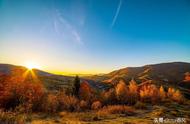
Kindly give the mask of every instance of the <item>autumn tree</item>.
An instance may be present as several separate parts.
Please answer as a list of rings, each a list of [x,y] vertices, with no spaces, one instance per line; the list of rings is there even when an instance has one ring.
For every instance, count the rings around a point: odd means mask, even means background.
[[[115,89],[113,88],[109,89],[108,91],[104,91],[102,94],[102,99],[105,105],[106,104],[112,104],[116,103],[117,99]]]
[[[159,91],[157,87],[155,85],[151,84],[152,85],[146,85],[142,87],[141,86],[140,93],[140,97],[142,101],[147,102],[157,103],[160,99],[159,95]]]
[[[139,94],[138,96],[138,86],[134,79],[132,79],[129,83],[129,87],[128,85],[129,89],[128,95],[129,99],[128,103],[131,104],[133,104],[137,102]]]
[[[170,87],[169,86],[167,94],[168,98],[172,98],[174,93],[175,93],[175,89]]]
[[[179,90],[175,90],[174,88],[169,88],[168,91],[167,95],[169,99],[173,100],[179,103],[180,103],[184,102],[184,98],[182,94]]]
[[[179,90],[176,90],[174,94],[173,95],[173,100],[179,103],[183,103],[184,102],[184,98],[182,94]]]
[[[93,90],[90,86],[87,81],[85,81],[80,84],[79,96],[80,94],[80,99],[84,100],[90,103],[90,101],[91,103],[94,98],[93,95]]]
[[[162,101],[166,98],[166,93],[162,85],[161,87],[160,85],[159,94]]]
[[[0,106],[4,107],[4,108],[8,109],[12,108],[13,109],[18,106],[22,106],[27,112],[33,110],[37,109],[38,104],[41,98],[44,94],[45,93],[45,89],[41,83],[39,82],[32,82],[24,81],[23,78],[19,77],[10,77],[4,81],[4,85],[2,90],[1,88],[0,102]]]
[[[116,93],[117,99],[119,102],[124,104],[127,103],[128,98],[127,100],[128,89],[127,86],[124,81],[125,80],[120,80],[118,84],[117,84],[115,89]]]

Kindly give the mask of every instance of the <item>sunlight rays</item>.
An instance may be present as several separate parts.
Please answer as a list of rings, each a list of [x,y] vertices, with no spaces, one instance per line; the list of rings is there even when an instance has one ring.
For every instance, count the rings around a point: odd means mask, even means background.
[[[40,82],[40,81],[35,73],[33,69],[28,69],[23,73],[23,77],[22,75],[23,79],[24,82],[26,79],[29,79],[35,82]]]

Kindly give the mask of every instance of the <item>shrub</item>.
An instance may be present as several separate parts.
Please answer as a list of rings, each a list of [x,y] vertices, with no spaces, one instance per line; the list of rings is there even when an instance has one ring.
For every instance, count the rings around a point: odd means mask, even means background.
[[[0,111],[0,123],[3,124],[24,124],[26,121],[26,116],[24,115],[19,114],[21,115],[19,115],[15,113],[11,112],[5,112],[1,110]]]
[[[93,95],[93,91],[91,87],[90,86],[87,81],[83,82],[82,82],[80,86],[79,95],[80,93],[80,99],[84,100],[90,102],[88,103],[93,102],[91,101],[95,98],[93,98],[94,96]]]
[[[83,100],[81,100],[79,105],[80,107],[80,109],[84,110],[88,108],[88,102],[87,102]]]
[[[111,114],[121,114],[130,115],[134,115],[135,113],[134,109],[131,107],[123,105],[109,105],[111,106],[106,106],[99,110],[98,113],[98,114],[102,115]]]
[[[16,78],[11,78],[4,81],[4,86],[2,87],[1,88],[0,102],[0,106],[7,109],[13,109],[17,106],[21,105],[25,108],[25,112],[28,112],[34,110],[32,109],[36,109],[36,104],[40,101],[42,96],[44,95],[45,91],[43,85],[39,82],[29,82],[23,81],[23,79],[18,77]]]
[[[60,105],[63,110],[74,111],[78,110],[79,108],[78,103],[78,99],[76,97],[72,96],[68,96],[66,95],[63,100],[62,98],[60,101]]]
[[[137,102],[136,103],[134,106],[136,109],[146,109],[147,108],[145,103],[143,103],[139,101]]]
[[[42,111],[44,111],[50,113],[52,113],[57,112],[59,104],[58,101],[57,96],[54,94],[48,93],[50,94],[48,94],[45,96],[44,97],[42,104],[41,103],[42,107],[41,105]]]
[[[102,93],[102,100],[104,104],[114,104],[118,101],[117,100],[116,94],[114,89],[112,88],[113,89],[109,89],[109,90]]]
[[[100,101],[96,101],[92,103],[94,104],[91,105],[91,109],[96,110],[101,108],[102,107],[102,103]]]

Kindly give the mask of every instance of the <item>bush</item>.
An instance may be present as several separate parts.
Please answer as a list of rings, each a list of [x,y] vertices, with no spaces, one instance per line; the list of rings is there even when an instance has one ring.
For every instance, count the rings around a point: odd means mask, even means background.
[[[80,93],[80,99],[84,100],[90,103],[90,101],[91,103],[94,98],[94,92],[92,88],[90,86],[87,81],[85,81],[81,83],[80,86],[79,95]]]
[[[0,106],[7,109],[13,109],[18,106],[22,105],[25,109],[25,112],[28,112],[36,109],[37,105],[41,99],[45,92],[43,85],[39,82],[26,82],[19,78],[13,78],[9,79],[8,78],[5,82],[4,80],[4,86],[0,88],[1,89],[0,102]]]
[[[116,94],[114,89],[112,88],[113,89],[109,89],[109,90],[102,93],[101,96],[102,94],[102,99],[103,103],[109,105],[107,104],[111,104],[111,105],[116,103],[117,101],[117,99]]]
[[[3,124],[24,124],[26,121],[26,116],[24,115],[17,115],[16,113],[10,112],[5,112],[1,110],[0,111],[0,123]]]
[[[94,104],[91,105],[91,109],[96,110],[101,108],[102,107],[102,103],[100,101],[96,101],[92,103]]]
[[[139,101],[133,106],[137,109],[146,109],[147,108],[145,103],[143,103]]]
[[[42,104],[41,105],[42,111],[49,112],[47,113],[52,113],[57,112],[59,104],[58,101],[57,96],[54,94],[48,93],[50,94],[45,95],[43,101],[42,99]]]
[[[83,100],[81,100],[79,105],[81,110],[84,110],[88,108],[88,102],[87,102]]]
[[[111,114],[121,114],[130,115],[134,115],[135,113],[134,109],[131,107],[123,105],[110,105],[112,106],[108,106],[104,107],[98,111],[98,114],[102,115]]]
[[[60,107],[64,110],[71,111],[75,111],[79,110],[79,107],[78,102],[79,102],[77,98],[73,96],[66,96],[68,95],[65,96],[61,99],[60,99],[59,103],[60,101]]]

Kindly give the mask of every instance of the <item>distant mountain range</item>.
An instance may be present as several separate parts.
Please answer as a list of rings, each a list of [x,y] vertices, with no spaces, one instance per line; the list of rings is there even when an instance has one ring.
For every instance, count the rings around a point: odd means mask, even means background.
[[[111,85],[113,86],[117,84],[120,79],[121,79],[125,80],[127,84],[131,79],[133,79],[139,84],[143,83],[144,82],[151,81],[157,85],[162,85],[165,87],[171,87],[169,86],[175,87],[179,89],[189,96],[190,96],[190,63],[180,62],[174,62],[170,63],[166,63],[147,65],[140,67],[127,67],[122,69],[116,70],[107,74],[95,75],[89,76],[85,76],[81,77],[82,81],[86,80],[93,88],[98,89],[104,89],[109,88],[110,84]],[[33,71],[42,82],[43,82],[47,89],[52,90],[56,90],[60,88],[68,87],[71,83],[68,82],[70,82],[75,78],[71,76],[69,76],[57,75],[42,71],[41,70],[33,69]],[[23,74],[26,70],[27,72],[27,68],[20,66],[11,65],[7,64],[0,64],[0,75],[6,75]]]

